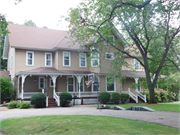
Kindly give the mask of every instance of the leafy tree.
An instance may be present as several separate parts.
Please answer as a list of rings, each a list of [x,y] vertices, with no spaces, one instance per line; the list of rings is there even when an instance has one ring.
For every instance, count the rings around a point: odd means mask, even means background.
[[[24,24],[24,25],[37,27],[35,23],[31,20],[26,20]]]
[[[148,0],[112,0],[88,0],[83,2],[76,8],[70,10],[70,18],[67,17],[66,20],[70,21],[71,25],[75,26],[70,30],[71,34],[70,39],[76,39],[71,42],[74,44],[77,42],[83,44],[89,42],[91,38],[98,35],[99,41],[108,41],[111,47],[117,50],[116,56],[121,56],[121,60],[126,56],[135,59],[144,67],[145,71],[146,77],[150,98],[149,103],[156,103],[155,98],[154,89],[157,83],[158,77],[162,74],[163,68],[174,65],[173,66],[177,68],[174,70],[179,70],[179,67],[176,61],[179,59],[178,55],[175,55],[176,49],[179,48],[180,30],[180,3],[176,0],[154,0],[156,1]],[[123,44],[124,48],[114,45],[113,41],[108,37],[112,32],[117,32],[117,29],[113,26],[119,27],[121,32],[128,43],[128,48],[126,43],[121,40],[116,40],[115,43]],[[121,70],[120,60],[114,60],[112,66],[115,72],[119,77]],[[96,44],[91,40],[91,45],[87,45],[88,48],[99,45],[98,42]],[[141,58],[136,56],[141,54]],[[103,48],[98,50],[101,52]]]
[[[1,87],[1,97],[2,99],[6,99],[11,97],[11,94],[13,89],[13,85],[10,79],[6,77],[0,77]]]

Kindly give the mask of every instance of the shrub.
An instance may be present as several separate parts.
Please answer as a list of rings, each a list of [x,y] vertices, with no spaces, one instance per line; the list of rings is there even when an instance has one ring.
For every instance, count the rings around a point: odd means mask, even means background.
[[[167,96],[168,100],[168,102],[173,102],[175,99],[175,97],[174,97],[172,92],[169,92]]]
[[[100,100],[100,102],[104,104],[107,104],[110,99],[110,93],[106,92],[102,92],[99,94]]]
[[[19,108],[21,109],[26,108],[30,108],[30,102],[23,102],[21,103]]]
[[[19,107],[19,102],[17,101],[10,101],[9,106],[8,104],[8,109],[20,108]]]
[[[156,103],[161,102],[160,93],[159,91],[155,89],[154,93],[155,91],[155,99]]]
[[[60,98],[60,103],[61,107],[67,107],[72,100],[72,95],[70,93],[64,92],[59,94]]]
[[[117,93],[112,93],[112,100],[113,100],[115,104],[119,104],[121,99],[121,94]]]
[[[1,97],[2,99],[6,99],[11,97],[11,94],[13,89],[13,85],[10,79],[11,78],[4,77],[0,77],[1,87]]]
[[[43,93],[38,93],[34,94],[31,98],[31,104],[36,106],[34,107],[36,108],[41,108],[46,107],[46,95]]]
[[[130,95],[128,94],[122,93],[121,96],[121,103],[125,103],[130,99]]]
[[[168,102],[168,97],[167,99],[168,92],[162,89],[159,89],[160,93],[161,102]]]

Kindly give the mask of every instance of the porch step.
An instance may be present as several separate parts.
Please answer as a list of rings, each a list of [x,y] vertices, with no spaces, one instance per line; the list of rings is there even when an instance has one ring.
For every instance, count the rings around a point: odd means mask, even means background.
[[[57,107],[57,105],[55,101],[55,99],[48,99],[48,107]]]

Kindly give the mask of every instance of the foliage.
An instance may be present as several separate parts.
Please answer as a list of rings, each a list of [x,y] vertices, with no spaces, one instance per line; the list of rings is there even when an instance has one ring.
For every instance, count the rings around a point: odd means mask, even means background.
[[[1,130],[5,131],[8,135],[15,135],[46,134],[50,134],[48,135],[55,134],[55,135],[62,134],[72,134],[72,133],[76,135],[85,134],[89,134],[100,135],[105,133],[107,134],[116,135],[121,133],[122,134],[175,134],[179,134],[179,129],[177,129],[165,126],[155,124],[151,123],[132,120],[122,118],[118,118],[105,116],[98,116],[76,115],[53,115],[51,116],[38,116],[30,117],[18,118],[8,119],[0,121],[1,129]],[[25,130],[19,130],[23,128]]]
[[[41,108],[46,107],[46,95],[43,93],[38,93],[34,94],[31,98],[31,104],[36,106],[34,107],[36,108]]]
[[[124,60],[125,56],[127,56],[138,61],[145,70],[146,75],[146,79],[150,97],[149,102],[155,103],[154,89],[156,86],[157,81],[160,75],[165,71],[166,71],[165,67],[176,67],[175,70],[180,70],[175,60],[178,60],[178,55],[180,51],[179,44],[180,43],[179,39],[180,25],[179,26],[180,18],[180,3],[176,0],[163,0],[165,1],[157,0],[158,1],[149,0],[145,1],[139,0],[134,1],[134,0],[123,1],[115,0],[111,1],[107,0],[87,0],[87,1],[80,3],[78,7],[70,10],[70,17],[64,18],[71,23],[69,24],[75,26],[69,30],[72,32],[70,38],[73,39],[72,44],[78,43],[83,45],[87,42],[92,42],[85,47],[89,48],[93,48],[91,47],[99,48],[99,52],[105,52],[109,51],[107,46],[101,47],[101,42],[105,41],[109,43],[109,47],[116,50],[115,54],[115,58],[111,64],[111,72],[115,74],[120,78],[121,66],[125,63]],[[114,41],[110,38],[109,37],[113,32],[116,36],[118,31],[115,27],[121,28],[121,32],[125,39],[118,39]],[[151,83],[151,79],[154,75],[154,79]],[[121,64],[119,57],[122,59]],[[89,55],[92,51],[90,49]],[[94,39],[92,37],[98,37]],[[162,68],[164,70],[162,73]],[[98,38],[98,40],[94,40]],[[114,43],[116,44],[114,47]],[[101,64],[101,58],[100,61]]]
[[[126,103],[130,98],[129,94],[122,93],[121,96],[121,103]]]
[[[24,23],[24,25],[30,26],[37,27],[35,23],[31,20],[26,20]]]
[[[113,100],[115,104],[119,104],[121,99],[121,94],[114,92],[116,93],[112,93],[112,100]]]
[[[23,109],[26,108],[24,109],[30,108],[30,102],[23,101],[23,103],[22,101],[19,108],[21,109]]]
[[[18,101],[10,101],[9,106],[8,104],[8,109],[20,108],[19,107],[20,105]]]
[[[13,89],[13,85],[10,79],[11,78],[4,77],[0,77],[1,87],[1,98],[4,99],[12,97],[11,96],[12,91]]]
[[[109,102],[111,96],[110,93],[106,92],[100,92],[99,96],[100,100],[101,103],[106,104]]]
[[[64,92],[59,94],[60,98],[60,103],[61,107],[67,107],[72,100],[72,95],[70,93]]]

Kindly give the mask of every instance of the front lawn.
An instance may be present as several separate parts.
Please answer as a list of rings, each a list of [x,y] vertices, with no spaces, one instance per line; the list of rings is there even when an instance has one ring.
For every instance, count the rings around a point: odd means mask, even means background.
[[[34,134],[43,134],[41,135],[48,134],[179,134],[180,130],[164,126],[157,125],[155,124],[126,119],[102,116],[94,116],[74,115],[57,115],[53,116],[40,116],[32,117],[20,118],[16,118],[4,120],[0,122],[0,129],[6,132],[7,134],[12,135],[18,134],[19,135],[23,134],[27,135]]]
[[[133,103],[135,104],[129,104],[115,105],[106,105],[112,107],[116,106],[120,106],[126,109],[127,109],[134,106],[145,106],[158,111],[167,111],[180,112],[180,103],[159,103],[156,105],[151,105],[143,103],[144,104],[137,104]]]

